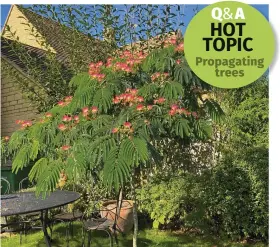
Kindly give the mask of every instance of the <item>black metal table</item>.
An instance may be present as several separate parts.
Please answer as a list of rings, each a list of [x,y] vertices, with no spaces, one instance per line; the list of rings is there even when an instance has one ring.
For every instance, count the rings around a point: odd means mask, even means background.
[[[54,208],[66,205],[75,201],[80,198],[80,194],[76,192],[59,190],[61,191],[56,191],[51,193],[44,198],[40,197],[36,197],[34,192],[24,192],[16,194],[2,195],[1,198],[1,216],[9,216],[14,215],[25,214],[35,212],[41,212],[41,217],[42,227],[46,244],[49,247],[51,247],[51,239],[47,232],[48,216],[48,210]]]

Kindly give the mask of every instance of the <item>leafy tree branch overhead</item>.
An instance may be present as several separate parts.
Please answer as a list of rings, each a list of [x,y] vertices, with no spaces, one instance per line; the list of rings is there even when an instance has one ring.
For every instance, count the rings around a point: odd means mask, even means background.
[[[73,96],[69,96],[58,102],[56,106],[49,110],[42,119],[36,122],[27,121],[19,122],[21,129],[14,133],[9,142],[9,151],[14,155],[13,170],[17,171],[28,164],[30,160],[37,160],[30,173],[30,178],[37,181],[37,192],[43,192],[53,190],[56,186],[62,172],[70,179],[90,169],[96,169],[102,171],[104,178],[104,182],[108,187],[118,189],[127,182],[133,168],[150,161],[157,151],[150,141],[166,137],[188,139],[192,141],[211,137],[211,120],[218,120],[223,116],[223,112],[217,103],[209,98],[201,100],[200,94],[205,92],[206,85],[198,79],[188,67],[184,59],[182,46],[179,41],[168,42],[165,49],[154,50],[151,54],[139,52],[125,51],[114,58],[108,58],[106,64],[99,62],[89,64],[89,73],[82,73],[72,77],[71,84],[78,87]]]

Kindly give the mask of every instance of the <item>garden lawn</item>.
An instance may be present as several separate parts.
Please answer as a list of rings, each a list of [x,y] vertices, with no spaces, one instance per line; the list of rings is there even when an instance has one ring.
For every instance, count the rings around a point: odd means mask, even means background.
[[[138,246],[141,247],[202,247],[226,247],[224,246],[233,247],[245,246],[264,247],[268,246],[268,245],[261,243],[250,244],[234,243],[230,241],[226,241],[208,236],[202,236],[187,234],[172,233],[168,231],[146,230],[140,232]],[[40,230],[39,232],[29,232],[27,237],[23,237],[23,243],[20,247],[45,247],[45,243],[43,238],[43,234]],[[55,226],[53,236],[54,240],[53,245],[55,247],[66,246],[65,235],[65,225],[61,224]],[[95,232],[92,235],[92,247],[109,247],[109,238],[102,232]],[[74,236],[70,242],[70,247],[82,247],[82,242],[81,225],[77,223],[74,227]],[[13,235],[10,237],[1,237],[1,247],[15,247],[19,246],[19,235]],[[119,247],[132,247],[132,235],[124,237],[120,236],[119,239]]]

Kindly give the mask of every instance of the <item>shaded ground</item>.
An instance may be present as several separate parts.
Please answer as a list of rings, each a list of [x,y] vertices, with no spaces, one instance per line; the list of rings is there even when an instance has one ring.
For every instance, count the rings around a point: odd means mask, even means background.
[[[242,243],[234,243],[228,240],[223,240],[207,236],[201,236],[186,234],[173,233],[166,231],[146,230],[139,233],[139,247],[209,247],[239,247],[244,246],[265,247],[269,245],[261,243],[250,244]],[[39,232],[32,232],[28,233],[27,237],[23,237],[23,243],[20,247],[46,247],[43,238],[43,234],[40,230]],[[53,237],[54,238],[53,247],[59,247],[66,246],[65,235],[65,226],[61,224],[55,227]],[[109,238],[101,232],[95,232],[92,236],[92,247],[104,247],[109,246]],[[82,229],[80,224],[76,224],[74,228],[74,236],[71,240],[69,246],[72,247],[82,247]],[[1,247],[15,247],[19,246],[19,235],[12,235],[10,238],[7,234],[1,237]],[[120,236],[119,239],[119,247],[132,247],[132,235],[124,237]]]

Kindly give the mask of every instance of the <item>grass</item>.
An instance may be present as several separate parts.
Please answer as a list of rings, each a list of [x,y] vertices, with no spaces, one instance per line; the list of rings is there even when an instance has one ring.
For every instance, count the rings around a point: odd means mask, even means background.
[[[141,247],[244,247],[248,246],[261,247],[265,247],[269,245],[261,243],[250,244],[242,243],[235,243],[228,240],[223,240],[209,236],[202,236],[190,234],[174,233],[167,231],[160,231],[149,229],[150,230],[140,231],[138,246]],[[31,232],[25,237],[23,237],[23,242],[21,247],[45,247],[45,243],[43,238],[43,234],[40,230],[36,232]],[[54,238],[52,246],[57,247],[66,246],[65,235],[65,225],[61,224],[54,227],[53,239]],[[102,232],[94,232],[92,235],[92,242],[91,247],[109,247],[109,238]],[[81,247],[82,243],[81,224],[78,223],[74,225],[74,236],[71,240],[69,246],[72,247]],[[1,237],[1,247],[15,247],[19,246],[19,235],[13,235],[11,236]],[[124,237],[120,236],[119,239],[119,247],[132,247],[132,234]]]

